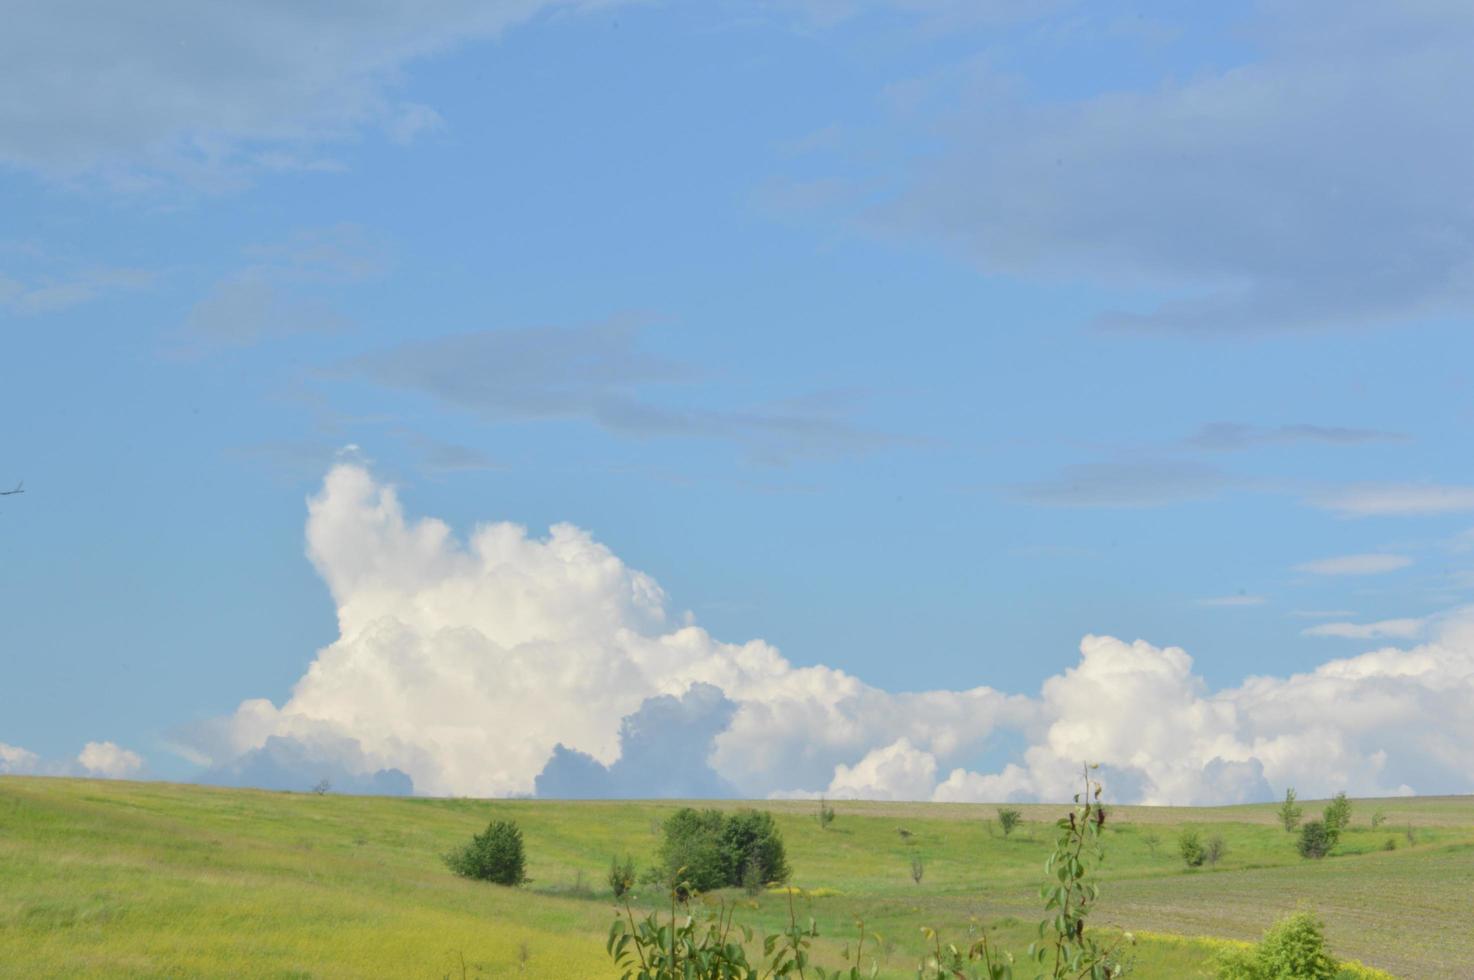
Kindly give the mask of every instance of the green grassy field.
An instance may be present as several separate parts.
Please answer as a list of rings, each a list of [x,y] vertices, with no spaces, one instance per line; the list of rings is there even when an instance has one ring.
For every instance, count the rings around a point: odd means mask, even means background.
[[[613,906],[604,878],[611,855],[629,853],[645,864],[658,846],[657,823],[679,803],[431,800],[318,796],[143,783],[0,777],[0,976],[462,977],[595,978],[612,974],[602,946]],[[1117,807],[1108,826],[1099,922],[1143,934],[1136,948],[1137,977],[1205,977],[1215,938],[1254,939],[1280,914],[1306,902],[1326,919],[1333,952],[1410,978],[1474,978],[1474,798],[1357,801],[1353,822],[1337,857],[1302,862],[1268,806],[1203,809]],[[913,976],[924,924],[964,941],[972,919],[995,927],[1010,946],[1022,950],[1038,917],[1036,892],[1059,806],[1023,806],[1027,822],[1007,840],[986,826],[995,808],[983,805],[836,803],[838,819],[821,831],[811,803],[771,802],[788,844],[800,918],[817,920],[823,957],[841,954],[859,917],[885,938],[882,977]],[[438,856],[495,817],[516,818],[525,833],[532,883],[512,890],[459,880],[445,871]],[[1187,871],[1175,852],[1176,832],[1187,824],[1226,838],[1228,854],[1213,870]],[[759,930],[775,930],[787,920],[786,895],[761,895],[742,915]],[[910,855],[921,853],[926,871],[919,886],[910,877]],[[1375,809],[1388,817],[1382,829],[1368,827]]]

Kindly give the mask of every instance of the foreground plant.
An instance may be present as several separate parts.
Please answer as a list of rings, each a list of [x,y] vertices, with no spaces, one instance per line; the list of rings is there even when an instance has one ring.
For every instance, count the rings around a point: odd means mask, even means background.
[[[872,958],[868,972],[861,971],[867,938],[863,922],[857,923],[859,938],[851,964],[831,971],[811,963],[810,946],[818,931],[812,918],[806,927],[799,926],[793,903],[793,889],[788,889],[790,919],[788,930],[764,937],[761,955],[750,961],[746,947],[754,939],[751,927],[734,923],[736,905],[723,901],[705,905],[699,918],[681,898],[679,889],[671,889],[668,919],[653,912],[637,920],[627,901],[620,908],[609,932],[605,948],[620,972],[620,980],[761,980],[795,978],[802,980],[874,980],[880,964]]]
[[[933,948],[918,968],[918,980],[1013,980],[1031,975],[1038,980],[1112,980],[1126,975],[1130,966],[1122,957],[1122,949],[1135,941],[1129,932],[1107,945],[1086,930],[1086,923],[1100,894],[1094,875],[1104,857],[1101,838],[1107,814],[1101,803],[1102,785],[1091,778],[1091,765],[1083,769],[1083,792],[1074,795],[1074,808],[1056,824],[1059,831],[1053,851],[1045,863],[1045,875],[1050,879],[1040,890],[1047,916],[1038,926],[1038,939],[1030,945],[1022,959],[1031,965],[1021,965],[1011,953],[994,948],[985,930],[965,951],[953,944],[944,945],[933,930],[923,929]]]

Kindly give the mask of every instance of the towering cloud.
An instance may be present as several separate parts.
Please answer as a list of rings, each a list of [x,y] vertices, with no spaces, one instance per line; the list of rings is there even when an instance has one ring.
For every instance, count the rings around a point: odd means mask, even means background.
[[[430,794],[602,796],[817,795],[908,799],[989,800],[1066,797],[1081,760],[1101,762],[1116,799],[1180,804],[1263,799],[1290,783],[1307,795],[1345,788],[1362,793],[1468,791],[1474,784],[1474,627],[1459,614],[1443,619],[1432,642],[1411,650],[1383,649],[1288,678],[1252,677],[1236,688],[1210,692],[1183,650],[1088,635],[1078,665],[1046,681],[1038,697],[1010,695],[988,688],[890,694],[829,666],[796,668],[765,642],[721,643],[686,617],[671,614],[660,586],[576,526],[556,525],[541,539],[510,523],[480,525],[462,543],[440,520],[407,520],[395,492],[358,465],[339,465],[309,503],[308,552],[337,603],[340,638],[322,650],[283,705],[256,699],[193,735],[193,749],[213,764],[212,778],[247,782],[268,763],[310,786],[318,770],[373,792],[380,781]],[[1026,747],[995,772],[969,768],[1021,739]]]

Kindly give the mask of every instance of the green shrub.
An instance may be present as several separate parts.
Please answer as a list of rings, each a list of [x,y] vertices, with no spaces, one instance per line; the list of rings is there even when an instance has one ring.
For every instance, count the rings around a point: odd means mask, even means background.
[[[1179,836],[1179,851],[1184,861],[1188,867],[1198,867],[1203,864],[1207,856],[1198,831],[1191,829],[1184,829]]]
[[[444,856],[445,863],[455,873],[463,877],[511,886],[526,883],[524,846],[521,833],[516,824],[510,821],[493,821],[484,832],[473,836],[472,841]]]
[[[1302,826],[1297,848],[1300,855],[1304,858],[1325,858],[1336,844],[1336,837],[1322,821],[1310,821]]]
[[[827,830],[835,819],[835,812],[833,807],[829,806],[825,798],[821,796],[819,802],[817,817],[821,829]]]
[[[1340,971],[1339,964],[1326,952],[1322,924],[1312,913],[1302,911],[1282,919],[1271,928],[1257,947],[1220,954],[1216,965],[1218,980],[1335,980]]]
[[[1009,836],[1014,829],[1022,822],[1022,813],[1016,808],[1002,808],[997,811],[999,824],[1005,837]]]
[[[701,810],[682,808],[664,822],[664,838],[659,853],[658,879],[683,894],[754,883],[764,885],[787,881],[790,871],[781,835],[770,813],[750,809],[740,810],[728,815],[713,809]]]
[[[1397,842],[1395,837],[1388,837],[1385,841],[1383,847],[1383,851],[1395,851],[1397,848]]]

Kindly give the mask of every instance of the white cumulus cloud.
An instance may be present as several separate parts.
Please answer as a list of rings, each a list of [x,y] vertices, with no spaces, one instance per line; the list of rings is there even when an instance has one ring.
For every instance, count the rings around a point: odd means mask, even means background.
[[[579,528],[560,523],[541,538],[507,522],[477,525],[463,541],[438,519],[408,519],[396,493],[356,463],[333,468],[309,504],[307,551],[337,603],[340,636],[322,650],[283,703],[248,699],[230,716],[188,732],[189,748],[223,774],[257,772],[266,750],[274,779],[301,781],[297,761],[375,781],[411,780],[418,793],[496,795],[531,793],[539,783],[575,789],[597,782],[603,796],[648,784],[649,758],[680,759],[674,785],[719,786],[746,797],[816,795],[894,799],[988,800],[1069,798],[1083,761],[1101,762],[1112,797],[1120,801],[1203,803],[1270,798],[1291,784],[1307,796],[1329,793],[1468,792],[1474,783],[1474,614],[1442,616],[1430,641],[1409,650],[1384,649],[1287,677],[1251,677],[1235,688],[1210,690],[1185,650],[1102,636],[1085,636],[1077,665],[1045,681],[1037,698],[987,688],[892,693],[829,666],[796,667],[764,640],[724,643],[670,608],[661,587]],[[666,755],[660,741],[682,733],[707,747]]]
[[[23,748],[0,742],[0,775],[11,774],[27,774],[36,771],[39,761],[38,755]]]
[[[88,774],[105,778],[124,779],[136,774],[143,768],[143,760],[137,753],[121,747],[110,741],[86,743],[77,758],[77,762]]]

